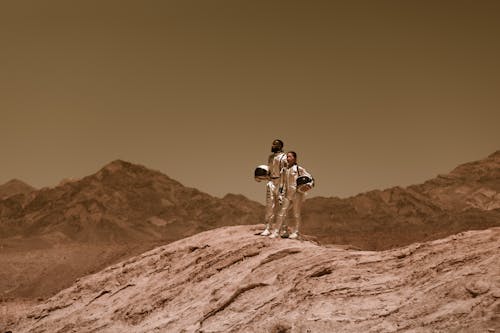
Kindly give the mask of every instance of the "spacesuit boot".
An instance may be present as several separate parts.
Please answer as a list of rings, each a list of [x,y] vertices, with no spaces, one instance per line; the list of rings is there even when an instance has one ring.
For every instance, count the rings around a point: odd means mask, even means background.
[[[262,236],[269,236],[271,233],[269,224],[266,224],[266,227],[264,231],[259,234]]]

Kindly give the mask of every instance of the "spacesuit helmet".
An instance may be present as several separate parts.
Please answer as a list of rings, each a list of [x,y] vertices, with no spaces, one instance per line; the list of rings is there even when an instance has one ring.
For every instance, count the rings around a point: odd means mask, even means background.
[[[254,172],[254,176],[256,181],[260,182],[261,181],[266,181],[270,179],[269,176],[269,167],[266,165],[261,165],[257,166]]]
[[[296,187],[298,192],[304,193],[311,189],[314,186],[313,179],[307,176],[301,176],[297,178],[296,183]]]

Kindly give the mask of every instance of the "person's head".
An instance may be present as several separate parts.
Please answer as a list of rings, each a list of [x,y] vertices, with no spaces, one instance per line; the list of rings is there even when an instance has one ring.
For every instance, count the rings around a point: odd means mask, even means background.
[[[283,141],[279,139],[275,139],[272,143],[271,151],[274,153],[282,151],[284,145]]]
[[[289,166],[292,166],[296,164],[297,160],[297,156],[296,152],[292,151],[288,151],[287,154],[287,161]]]

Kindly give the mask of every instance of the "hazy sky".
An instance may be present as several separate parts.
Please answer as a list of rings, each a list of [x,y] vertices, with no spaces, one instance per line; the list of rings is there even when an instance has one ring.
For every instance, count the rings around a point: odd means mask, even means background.
[[[317,185],[310,195],[345,197],[373,189],[418,183],[455,168],[458,164],[486,157],[500,148],[500,1],[205,1],[134,1],[0,0],[0,184],[16,177],[36,187],[56,185],[61,179],[87,176],[118,157],[157,170],[187,185],[217,196],[238,192],[263,203],[265,186],[252,180],[255,166],[266,162],[272,140],[279,137],[285,141],[285,149],[296,150],[301,164],[316,177]]]

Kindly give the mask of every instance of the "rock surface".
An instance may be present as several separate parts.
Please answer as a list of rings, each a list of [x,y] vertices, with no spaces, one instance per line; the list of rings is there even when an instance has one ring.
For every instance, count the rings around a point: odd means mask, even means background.
[[[500,228],[465,232],[442,239],[381,252],[351,250],[333,246],[321,246],[306,240],[273,239],[255,235],[260,230],[260,226],[234,226],[208,231],[158,248],[76,281],[74,285],[41,304],[2,329],[14,332],[284,332],[492,332],[500,330]]]

